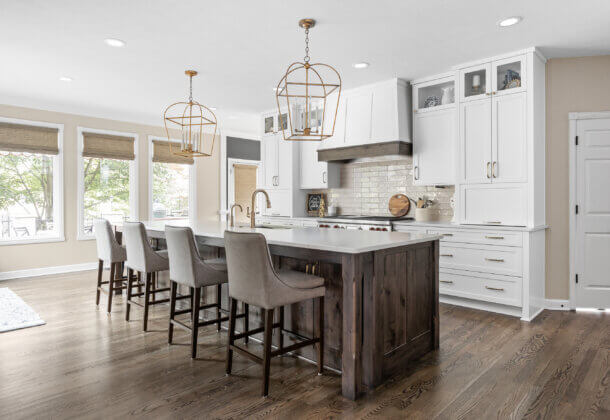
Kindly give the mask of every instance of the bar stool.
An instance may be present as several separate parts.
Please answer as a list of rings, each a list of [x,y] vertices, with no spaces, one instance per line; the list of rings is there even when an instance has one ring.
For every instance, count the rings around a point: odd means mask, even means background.
[[[165,234],[170,264],[170,313],[168,343],[172,345],[174,325],[191,332],[191,357],[196,358],[198,331],[198,328],[216,323],[218,331],[220,331],[222,322],[229,320],[229,316],[221,317],[221,311],[224,312],[221,307],[221,285],[228,282],[226,260],[222,259],[201,260],[192,230],[188,227],[179,227],[165,226]],[[201,294],[203,287],[216,286],[217,297],[215,303],[201,305]],[[199,321],[200,310],[216,307],[216,318],[211,320]],[[191,308],[176,310],[176,301],[185,298],[191,298]],[[177,296],[178,284],[184,285],[190,288],[191,296]],[[191,326],[175,319],[175,315],[191,313]]]
[[[112,302],[114,291],[125,289],[125,285],[116,286],[117,283],[122,283],[125,279],[122,274],[126,257],[126,249],[118,243],[109,222],[103,218],[94,222],[94,226],[99,264],[98,269],[96,300],[96,305],[99,305],[100,297],[100,292],[106,293],[102,286],[108,283],[108,295],[107,312],[111,313]],[[104,262],[110,263],[110,276],[108,281],[103,281],[103,268]]]
[[[263,378],[262,395],[267,397],[269,387],[270,359],[305,346],[316,344],[317,356],[318,375],[323,372],[324,321],[324,300],[325,290],[323,278],[293,270],[274,269],[265,237],[261,233],[235,232],[226,230],[224,234],[229,280],[230,312],[226,365],[226,373],[231,374],[233,351],[262,364],[264,369]],[[286,347],[282,345],[281,335],[284,331],[283,318],[280,314],[281,323],[273,323],[274,309],[309,299],[319,299],[317,336]],[[236,309],[238,300],[263,309],[264,328],[255,329],[239,334],[235,334]],[[236,340],[264,331],[263,359],[245,349],[234,344]],[[275,327],[280,329],[280,347],[276,350],[271,351],[272,332]]]
[[[155,251],[147,240],[147,235],[144,225],[140,222],[123,222],[123,231],[127,254],[127,259],[126,264],[128,268],[127,304],[125,318],[128,322],[130,315],[130,306],[133,304],[144,308],[143,325],[143,330],[147,331],[149,309],[150,305],[154,305],[169,302],[169,298],[163,299],[157,299],[156,294],[169,291],[170,287],[164,288],[152,288],[154,275],[155,281],[157,277],[156,273],[169,269],[169,261],[167,255],[167,251]],[[145,292],[133,293],[133,271],[137,272],[138,282],[140,284],[143,273],[146,273],[145,288]],[[132,298],[144,296],[144,304],[132,299]],[[151,295],[153,298],[152,302],[150,299]]]

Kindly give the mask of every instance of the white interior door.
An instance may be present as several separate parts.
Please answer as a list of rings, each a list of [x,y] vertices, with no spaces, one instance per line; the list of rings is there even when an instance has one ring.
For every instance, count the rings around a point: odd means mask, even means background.
[[[576,217],[575,262],[575,272],[578,276],[575,300],[576,307],[601,308],[610,308],[610,119],[597,119],[593,120],[578,120],[577,125],[578,145],[576,149],[576,195],[578,210]]]

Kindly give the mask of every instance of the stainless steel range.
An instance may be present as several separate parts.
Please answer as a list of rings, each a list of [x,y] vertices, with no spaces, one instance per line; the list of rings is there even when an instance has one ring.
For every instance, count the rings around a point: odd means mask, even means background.
[[[399,221],[413,220],[413,217],[370,216],[365,216],[345,215],[343,216],[326,217],[324,218],[318,219],[318,227],[321,228],[347,229],[377,231],[392,231],[392,222]]]

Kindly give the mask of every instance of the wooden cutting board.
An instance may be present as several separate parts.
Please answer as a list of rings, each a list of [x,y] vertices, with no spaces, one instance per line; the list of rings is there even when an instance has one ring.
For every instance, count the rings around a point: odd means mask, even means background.
[[[404,194],[395,194],[390,198],[389,203],[389,210],[392,215],[396,217],[400,217],[404,216],[409,212],[410,206],[410,201],[408,197]]]

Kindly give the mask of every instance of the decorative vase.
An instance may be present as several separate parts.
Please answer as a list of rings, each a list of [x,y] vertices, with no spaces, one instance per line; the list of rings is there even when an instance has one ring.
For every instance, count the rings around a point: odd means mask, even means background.
[[[446,87],[442,87],[442,93],[441,104],[443,105],[450,104],[454,102],[454,87],[450,86]]]

